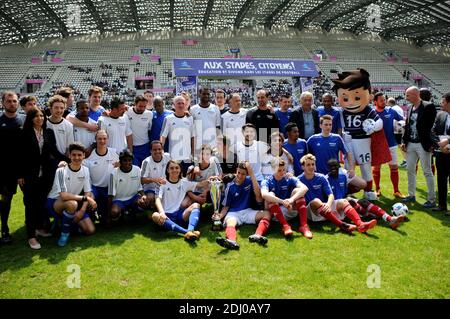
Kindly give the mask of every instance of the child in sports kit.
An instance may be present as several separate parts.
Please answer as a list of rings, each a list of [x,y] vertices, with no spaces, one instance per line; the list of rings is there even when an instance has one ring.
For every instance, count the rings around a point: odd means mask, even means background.
[[[144,194],[141,182],[141,172],[140,168],[132,164],[133,160],[133,154],[127,148],[120,153],[119,158],[120,166],[114,169],[110,174],[108,188],[108,214],[107,224],[110,224],[112,220],[117,220],[121,217],[122,212],[129,211],[134,215],[139,210],[143,210],[146,199],[146,195]]]
[[[273,175],[262,182],[261,189],[261,193],[271,214],[279,221],[282,226],[284,236],[289,237],[293,235],[292,227],[287,223],[286,219],[291,219],[297,216],[299,217],[299,232],[303,233],[306,238],[311,239],[313,236],[307,224],[307,210],[304,195],[309,189],[295,177],[286,175],[286,161],[278,157],[272,161]]]
[[[381,218],[388,223],[391,228],[395,230],[405,218],[405,215],[395,216],[391,216],[378,206],[371,203],[365,199],[356,199],[351,197],[347,197],[347,188],[348,182],[346,174],[342,172],[339,162],[333,158],[328,161],[329,172],[327,177],[336,200],[342,199],[346,199],[359,215],[365,217],[369,216],[377,218]]]
[[[373,97],[371,93],[371,86],[369,78],[369,74],[364,68],[338,74],[339,80],[333,80],[334,85],[333,89],[338,97],[339,104],[342,108],[341,114],[342,126],[345,129],[344,138],[348,151],[352,152],[353,158],[360,167],[363,179],[367,182],[364,195],[368,200],[376,200],[377,196],[372,189],[372,177],[371,164],[372,160],[371,147],[371,139],[370,135],[375,132],[383,129],[383,122],[369,104]]]
[[[65,246],[68,241],[70,233],[76,224],[85,234],[89,235],[95,233],[95,227],[87,212],[88,209],[96,210],[97,205],[91,193],[90,176],[88,168],[81,165],[85,155],[85,147],[79,143],[73,143],[69,145],[69,151],[70,163],[63,167],[57,169],[52,189],[48,195],[46,206],[47,210],[55,219],[55,223],[59,223],[60,217],[62,220],[62,226],[61,235],[58,242],[59,247]]]
[[[86,128],[81,127],[73,126],[73,130],[74,140],[83,144],[87,150],[87,155],[88,157],[92,150],[92,145],[95,141],[95,132],[90,131]],[[79,120],[87,124],[96,125],[96,122],[89,117],[89,106],[86,100],[81,100],[76,103],[76,112],[75,117]]]
[[[270,147],[266,153],[262,155],[261,164],[261,171],[265,180],[273,175],[272,163],[275,158],[280,157],[285,161],[286,167],[285,166],[286,171],[292,175],[294,175],[294,170],[293,165],[290,163],[293,162],[293,156],[286,151],[283,146],[284,140],[284,135],[279,132],[273,132],[270,137]]]
[[[283,145],[284,149],[285,149],[292,155],[293,159],[293,167],[295,176],[299,176],[303,171],[300,162],[301,157],[308,153],[307,144],[305,140],[299,138],[299,130],[296,124],[291,122],[286,125],[285,129],[287,136]]]
[[[315,164],[316,160],[313,155],[307,153],[301,160],[304,172],[300,177],[300,181],[308,187],[308,191],[305,196],[306,201],[308,204],[308,217],[313,221],[322,221],[326,219],[330,221],[344,231],[350,233],[357,229],[361,233],[366,232],[377,224],[376,219],[369,222],[362,222],[359,215],[345,199],[341,199],[335,200],[330,184],[324,175],[315,172]],[[356,224],[356,225],[346,223],[342,221],[346,216]]]
[[[167,182],[161,185],[155,201],[157,212],[153,213],[152,220],[158,225],[170,230],[183,234],[186,241],[193,241],[198,240],[200,236],[200,232],[195,229],[199,221],[200,213],[200,204],[194,203],[186,208],[181,208],[181,204],[188,191],[193,191],[197,188],[209,187],[209,180],[205,180],[197,183],[188,180],[182,177],[182,169],[180,164],[174,160],[170,160],[166,167],[165,173]]]
[[[249,236],[249,241],[258,243],[262,245],[266,244],[268,240],[264,235],[269,228],[271,216],[268,211],[256,210],[250,208],[251,204],[251,196],[254,195],[257,202],[262,202],[262,197],[258,181],[253,171],[251,163],[247,162],[239,162],[234,180],[228,183],[225,190],[224,198],[222,203],[223,207],[220,213],[220,219],[225,217],[224,224],[226,231],[226,237],[217,237],[216,242],[221,246],[228,249],[236,250],[240,247],[236,240],[237,238],[236,227],[245,224],[258,224],[255,234]]]

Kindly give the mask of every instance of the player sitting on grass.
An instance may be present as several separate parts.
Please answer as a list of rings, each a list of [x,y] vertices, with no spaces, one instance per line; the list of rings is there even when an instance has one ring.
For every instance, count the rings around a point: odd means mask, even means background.
[[[347,200],[343,199],[335,200],[331,187],[327,179],[324,175],[315,172],[316,157],[310,154],[308,154],[302,157],[301,162],[304,172],[300,177],[300,181],[308,187],[308,191],[305,196],[306,201],[308,204],[308,216],[314,221],[320,221],[327,219],[344,231],[350,233],[357,229],[361,233],[366,232],[375,226],[377,222],[373,220],[369,222],[362,222],[358,214],[352,207]],[[346,216],[352,220],[356,225],[346,223],[342,221]]]
[[[349,197],[346,198],[347,194],[347,187],[348,183],[347,176],[340,169],[340,165],[338,161],[334,159],[330,159],[328,162],[329,172],[327,178],[331,186],[335,199],[341,199],[345,198],[356,211],[360,215],[364,217],[365,216],[381,217],[384,221],[386,221],[392,229],[396,229],[405,218],[405,215],[395,216],[391,216],[384,211],[384,210],[365,199],[356,199]]]
[[[134,216],[139,209],[144,209],[146,198],[141,183],[141,172],[140,168],[132,164],[133,160],[133,153],[127,149],[125,149],[120,153],[119,158],[120,165],[111,172],[108,187],[108,211],[109,213],[106,225],[110,225],[112,220],[116,221],[121,217],[122,213],[126,211],[130,213]]]
[[[236,171],[236,176],[234,180],[227,184],[223,201],[223,207],[220,213],[220,220],[225,216],[224,222],[226,229],[226,238],[221,237],[217,237],[216,241],[219,245],[228,249],[239,249],[239,245],[236,241],[237,237],[236,231],[236,227],[245,224],[258,224],[255,234],[249,236],[249,241],[265,245],[269,239],[263,236],[269,228],[271,216],[268,211],[258,211],[250,208],[252,194],[256,197],[256,202],[263,202],[259,185],[250,163],[247,161],[245,162],[240,162]]]
[[[182,178],[182,169],[180,164],[174,160],[170,160],[167,165],[165,173],[167,182],[160,186],[158,194],[156,198],[155,203],[158,212],[153,213],[152,220],[157,224],[169,230],[184,234],[185,240],[190,241],[198,240],[200,236],[200,232],[195,229],[199,221],[200,211],[200,204],[194,203],[185,209],[180,207],[182,202],[188,191],[193,191],[197,188],[209,187],[209,180],[205,180],[200,182],[193,182],[186,179]]]
[[[274,174],[262,182],[261,189],[261,193],[266,205],[272,215],[279,221],[282,226],[284,236],[289,237],[293,235],[292,227],[287,223],[286,219],[291,219],[298,215],[300,224],[299,232],[303,233],[308,239],[312,239],[313,236],[307,224],[307,211],[304,196],[309,189],[295,177],[289,177],[286,173],[287,162],[279,157],[273,159],[271,164]]]
[[[95,233],[95,227],[87,212],[89,208],[95,210],[97,205],[91,193],[90,176],[88,168],[81,165],[85,155],[85,147],[79,143],[73,143],[69,145],[69,152],[70,164],[57,169],[54,181],[53,186],[48,196],[46,207],[50,214],[55,217],[55,223],[57,223],[62,215],[62,230],[58,245],[63,247],[67,244],[72,226],[76,223],[85,234],[89,235]]]

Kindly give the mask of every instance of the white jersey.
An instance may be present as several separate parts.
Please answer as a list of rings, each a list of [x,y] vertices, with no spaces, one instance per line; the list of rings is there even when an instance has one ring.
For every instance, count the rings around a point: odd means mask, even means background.
[[[222,170],[219,161],[216,157],[212,156],[211,157],[209,161],[209,165],[205,168],[203,169],[199,168],[199,174],[195,177],[194,181],[199,182],[205,180],[206,180],[210,177],[215,176],[219,176],[222,174]],[[194,166],[190,166],[188,170],[188,172],[193,169],[194,169]],[[203,192],[204,189],[200,188],[199,187],[198,192]]]
[[[108,148],[106,154],[102,155],[98,155],[97,150],[93,150],[89,157],[84,160],[83,164],[89,169],[91,180],[92,185],[99,187],[108,187],[109,177],[114,168],[114,163],[119,162],[119,157],[116,152],[116,150],[112,148]]]
[[[277,157],[275,156],[270,153],[267,153],[262,156],[261,161],[261,171],[265,179],[266,179],[274,174],[274,172],[271,165],[273,160]],[[286,173],[294,173],[293,165],[292,165],[288,159],[287,155],[283,153],[280,157],[282,159],[286,162]]]
[[[153,113],[149,110],[145,110],[141,115],[135,112],[134,108],[129,108],[127,112],[125,113],[129,120],[130,126],[133,136],[133,145],[138,146],[143,145],[149,143],[149,132],[152,126]]]
[[[165,177],[165,171],[167,164],[171,158],[169,153],[164,153],[162,157],[161,161],[157,162],[150,156],[145,159],[142,163],[141,170],[141,177],[148,178],[153,178],[151,179]],[[145,192],[151,191],[157,194],[160,187],[158,183],[150,183],[145,185],[144,183],[143,188]]]
[[[58,168],[56,172],[52,188],[48,195],[48,198],[53,199],[59,198],[61,192],[69,193],[75,195],[80,195],[83,191],[83,194],[87,192],[91,192],[90,178],[89,169],[82,165],[78,171],[74,171],[68,166]]]
[[[192,182],[182,178],[177,183],[173,183],[169,181],[165,184],[160,186],[158,196],[161,200],[164,211],[167,214],[173,213],[179,210],[181,204],[185,196],[188,191],[194,191],[198,182]]]
[[[195,136],[194,124],[193,117],[186,117],[188,116],[179,117],[174,114],[171,114],[164,119],[163,127],[161,135],[168,139],[169,143],[169,152],[171,155],[172,159],[180,161],[183,160],[190,161],[192,151],[191,150],[191,138]]]
[[[132,135],[129,121],[127,117],[123,116],[116,119],[109,117],[101,116],[98,121],[99,127],[107,132],[108,136],[108,146],[115,149],[118,154],[128,147],[126,137]]]
[[[119,167],[115,168],[110,174],[110,178],[108,188],[108,195],[113,196],[115,200],[125,201],[130,199],[136,195],[139,191],[143,190],[140,180],[141,176],[141,171],[139,167],[133,165],[131,171],[127,173],[123,172]]]
[[[74,126],[73,125],[74,137],[75,142],[79,142],[85,146],[87,148],[91,146],[95,141],[95,134],[97,133],[88,130],[88,129],[80,127]],[[96,122],[90,118],[88,118],[88,124],[97,124],[97,122]]]
[[[74,143],[74,133],[73,126],[70,122],[63,118],[59,123],[53,123],[49,120],[47,120],[47,127],[53,130],[55,135],[57,150],[62,154],[66,154],[70,144]]]
[[[268,151],[268,147],[266,143],[259,141],[253,141],[253,144],[249,146],[244,145],[244,143],[238,143],[236,146],[236,150],[237,158],[238,162],[247,161],[251,164],[252,168],[257,180],[260,181],[264,179],[262,172],[262,165],[261,161],[264,155]]]
[[[200,149],[202,144],[208,144],[214,149],[217,145],[217,127],[221,128],[220,127],[221,123],[221,116],[220,111],[216,105],[212,104],[205,108],[197,104],[190,109],[190,113],[191,113],[194,120],[195,130],[195,145],[197,150]]]
[[[239,113],[233,113],[230,111],[225,112],[222,116],[222,129],[223,135],[227,136],[230,141],[230,145],[231,145],[243,142],[244,139],[242,131],[242,126],[246,124],[246,119],[247,109],[240,109]]]

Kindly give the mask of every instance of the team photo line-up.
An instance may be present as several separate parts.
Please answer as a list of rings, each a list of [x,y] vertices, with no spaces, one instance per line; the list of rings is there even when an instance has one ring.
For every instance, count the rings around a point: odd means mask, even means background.
[[[216,238],[217,244],[227,249],[239,249],[235,227],[245,224],[255,224],[256,230],[247,240],[264,246],[268,241],[266,234],[271,223],[280,223],[284,237],[293,237],[292,221],[298,218],[298,232],[308,239],[314,238],[307,222],[329,221],[345,233],[367,232],[381,220],[395,230],[406,219],[407,203],[416,202],[416,174],[419,160],[427,185],[427,198],[422,207],[447,214],[447,204],[450,162],[450,93],[444,94],[440,102],[441,111],[437,112],[435,104],[426,101],[426,92],[414,87],[407,88],[405,96],[410,105],[405,111],[380,92],[372,94],[368,74],[363,68],[339,74],[332,91],[323,95],[322,106],[314,107],[311,92],[302,92],[298,108],[292,108],[292,98],[286,94],[278,97],[278,107],[272,106],[268,92],[260,89],[256,94],[257,106],[248,110],[241,107],[241,96],[237,93],[227,96],[223,90],[217,90],[214,97],[208,86],[199,90],[199,103],[191,106],[190,95],[185,92],[173,98],[171,111],[165,108],[163,99],[149,92],[136,96],[132,107],[120,98],[113,98],[108,108],[101,106],[103,90],[94,86],[89,91],[87,100],[74,101],[72,88],[62,87],[48,101],[46,107],[38,106],[34,96],[19,97],[14,91],[2,92],[3,113],[0,117],[0,141],[4,154],[0,159],[1,178],[0,182],[1,244],[12,243],[8,222],[12,200],[18,185],[23,194],[28,245],[33,249],[41,249],[38,237],[58,236],[58,246],[66,246],[72,234],[95,234],[96,223],[109,228],[146,211],[153,222],[164,229],[182,234],[186,241],[193,242],[200,238],[198,227],[201,209],[216,230],[225,230],[225,236]],[[398,153],[402,155],[407,169],[408,195],[403,195],[399,189],[399,174]],[[388,213],[372,202],[389,192],[400,201]],[[392,186],[380,185],[381,164],[388,164]],[[435,193],[433,154],[436,160],[438,198]],[[361,200],[351,195],[362,190],[364,194]],[[356,165],[362,174],[356,175]]]

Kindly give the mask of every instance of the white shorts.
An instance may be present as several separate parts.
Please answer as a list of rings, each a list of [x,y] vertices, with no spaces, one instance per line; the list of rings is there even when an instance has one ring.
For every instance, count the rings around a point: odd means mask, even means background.
[[[226,227],[226,225],[227,221],[231,218],[235,218],[237,220],[237,224],[238,226],[244,224],[256,224],[256,215],[259,211],[260,210],[255,210],[250,208],[239,211],[233,212],[228,212],[224,220],[224,227]]]
[[[286,220],[289,220],[295,218],[298,214],[297,210],[288,210],[285,206],[279,205],[284,216]],[[276,221],[277,220],[275,216],[274,217],[273,215],[272,220]]]
[[[352,154],[354,158],[354,161],[359,165],[366,164],[370,164],[371,162],[371,140],[370,138],[367,138],[363,139],[353,139],[351,143]]]
[[[397,150],[398,146],[397,145],[389,148],[391,154],[392,160],[387,164],[392,165],[398,165],[398,159]]]
[[[310,209],[310,204],[308,204],[307,209],[307,211],[308,219],[314,222],[319,221],[324,221],[326,220],[322,215],[313,213],[311,207]],[[343,220],[346,216],[344,212],[339,213],[339,212],[336,211],[337,202],[340,200],[334,200],[331,206],[332,213],[340,220]]]

